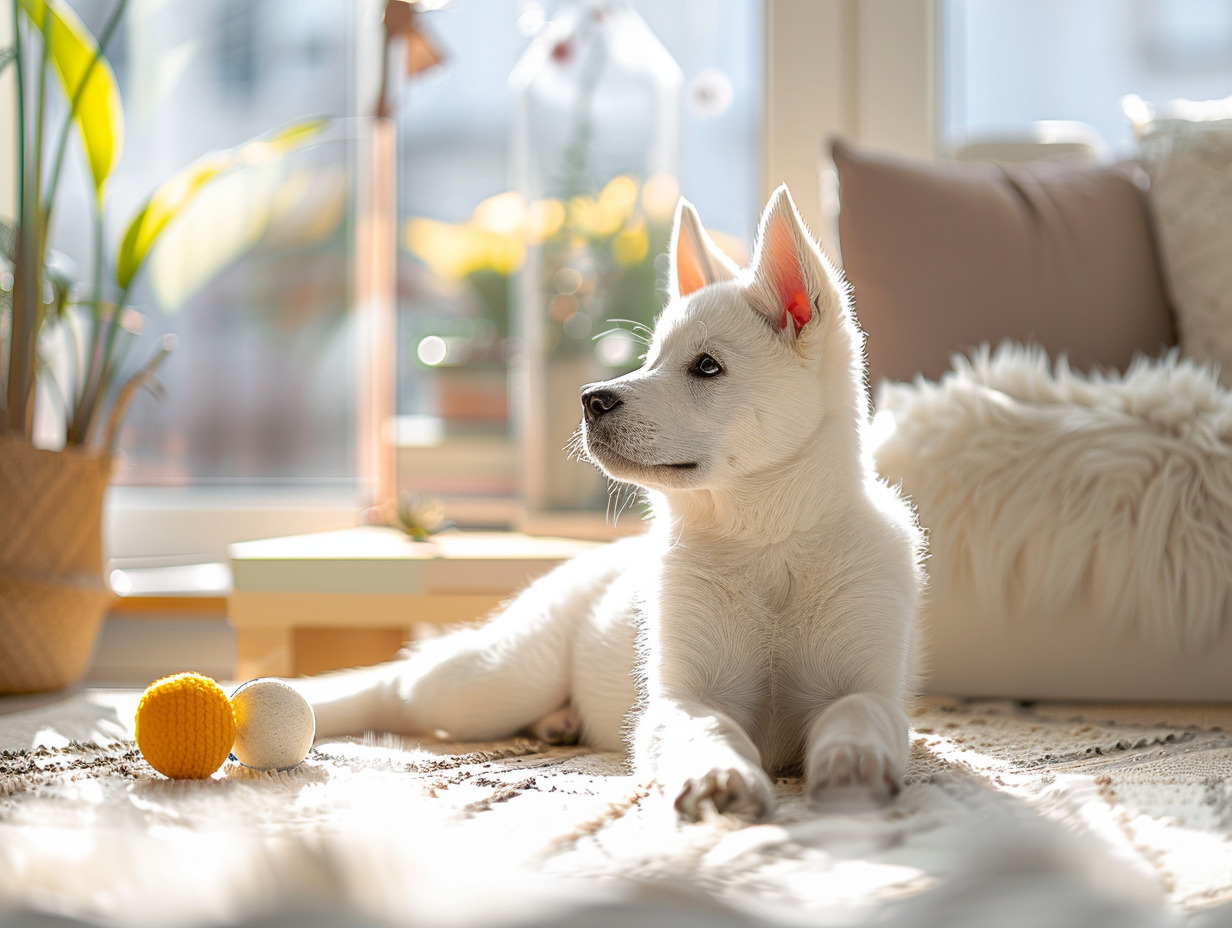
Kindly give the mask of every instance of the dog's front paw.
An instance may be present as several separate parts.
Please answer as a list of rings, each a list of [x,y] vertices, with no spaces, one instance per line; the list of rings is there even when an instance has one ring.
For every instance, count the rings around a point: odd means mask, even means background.
[[[898,793],[901,786],[903,774],[901,762],[881,745],[872,740],[864,741],[832,740],[815,744],[810,752],[806,768],[807,796],[811,802],[823,802],[834,790],[857,789],[879,799],[887,799]]]
[[[674,805],[681,818],[687,821],[699,821],[708,806],[719,813],[731,815],[754,821],[765,817],[772,810],[774,801],[772,784],[762,769],[748,768],[716,768],[698,776],[688,778],[676,797]]]

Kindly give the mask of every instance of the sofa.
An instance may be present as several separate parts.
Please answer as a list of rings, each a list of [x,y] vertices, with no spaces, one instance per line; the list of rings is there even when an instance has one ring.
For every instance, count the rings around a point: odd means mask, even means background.
[[[882,475],[912,497],[929,538],[930,591],[923,622],[928,690],[958,695],[1040,699],[1226,701],[1232,698],[1232,396],[1219,378],[1232,370],[1232,123],[1232,100],[1156,108],[1131,98],[1124,105],[1139,135],[1140,156],[1130,163],[1041,162],[1010,164],[915,161],[833,140],[829,152],[840,186],[838,229],[842,261],[866,338],[869,375],[874,397],[874,454]]]

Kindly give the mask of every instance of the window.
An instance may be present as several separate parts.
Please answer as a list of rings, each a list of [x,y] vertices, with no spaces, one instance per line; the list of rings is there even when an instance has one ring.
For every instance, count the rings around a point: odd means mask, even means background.
[[[118,445],[109,505],[109,549],[114,556],[175,555],[219,557],[236,530],[251,536],[351,524],[370,492],[369,409],[375,400],[365,375],[372,348],[359,288],[358,235],[369,217],[364,197],[372,145],[369,121],[358,117],[361,107],[360,47],[380,19],[377,4],[316,0],[224,0],[208,4],[168,0],[155,4],[131,3],[108,51],[124,100],[126,139],[121,161],[108,186],[105,216],[107,249],[113,252],[125,226],[155,185],[204,154],[310,117],[330,117],[328,127],[308,144],[274,161],[230,171],[208,185],[166,231],[130,295],[142,337],[134,341],[129,365],[137,365],[164,332],[178,334],[178,348],[161,367],[162,395],[139,394],[130,407]],[[92,279],[90,225],[71,221],[90,212],[79,151],[72,147],[59,201],[52,245],[77,261],[81,281]],[[76,11],[97,36],[114,7],[114,0],[72,0]]]
[[[109,535],[113,555],[219,556],[227,541],[248,535],[327,528],[353,522],[371,472],[365,440],[377,431],[365,406],[372,333],[360,299],[363,226],[373,218],[363,198],[372,163],[366,115],[374,94],[381,2],[223,0],[209,5],[169,0],[131,6],[108,51],[123,93],[128,137],[121,165],[110,184],[106,215],[109,249],[151,187],[201,154],[308,116],[333,116],[329,130],[314,143],[261,170],[242,171],[218,181],[167,234],[133,294],[143,332],[130,357],[134,365],[162,332],[177,332],[180,348],[161,370],[165,396],[140,395],[131,408],[120,440]],[[510,159],[514,94],[508,78],[539,25],[568,6],[524,1],[498,6],[461,0],[420,17],[448,57],[441,67],[398,85],[397,415],[386,432],[401,448],[401,485],[447,494],[462,522],[505,523],[521,490],[522,456],[511,424],[520,401],[508,384],[520,337],[509,294],[517,266],[499,264],[464,280],[443,272],[416,243],[415,223],[435,223],[437,231],[500,220],[501,197],[518,189]],[[658,4],[632,3],[680,67],[678,147],[669,185],[655,187],[660,208],[680,190],[693,200],[718,238],[743,259],[762,202],[763,6],[762,0],[703,0]],[[76,258],[81,280],[91,279],[89,235],[64,218],[86,208],[79,165],[69,163],[52,244]],[[662,302],[662,240],[622,252],[645,262],[652,303],[641,310],[651,319]],[[70,0],[96,35],[113,6],[113,0]],[[605,350],[605,377],[636,365],[636,352]],[[649,177],[634,177],[639,208],[646,208]],[[567,404],[577,416],[575,383]]]
[[[1133,156],[1133,132],[1118,103],[1122,96],[1132,93],[1161,104],[1175,98],[1219,99],[1232,93],[1232,3],[1227,0],[1104,0],[1079,4],[1058,0],[944,0],[943,13],[945,43],[943,107],[946,134],[977,135],[1019,130],[1035,120],[1076,120],[1093,126],[1117,157]]]

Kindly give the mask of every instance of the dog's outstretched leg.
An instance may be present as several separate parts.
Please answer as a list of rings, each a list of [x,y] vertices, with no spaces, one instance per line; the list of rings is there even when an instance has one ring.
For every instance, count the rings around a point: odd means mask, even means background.
[[[908,755],[908,724],[904,711],[896,700],[879,694],[864,692],[847,695],[831,703],[818,713],[808,731],[805,770],[807,795],[812,802],[825,800],[828,791],[850,787],[866,790],[879,797],[887,798],[898,792],[901,786]]]
[[[487,627],[461,630],[411,646],[405,657],[380,665],[307,680],[289,681],[312,702],[316,715],[318,736],[384,731],[412,735],[431,734],[439,730],[458,740],[487,740],[507,737],[561,707],[569,698],[564,658],[568,651],[561,638],[539,621],[536,636],[520,635],[505,613]]]
[[[318,735],[357,734],[370,730],[409,734],[429,734],[439,730],[459,740],[484,740],[508,737],[557,711],[569,701],[572,651],[576,628],[625,564],[616,545],[577,557],[536,581],[484,626],[463,629],[413,645],[403,658],[372,667],[290,682],[306,696],[316,712]]]

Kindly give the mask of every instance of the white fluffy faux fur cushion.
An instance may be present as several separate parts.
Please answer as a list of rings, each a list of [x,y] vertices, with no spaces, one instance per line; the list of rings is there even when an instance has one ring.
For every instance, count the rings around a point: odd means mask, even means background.
[[[879,425],[887,427],[874,455],[882,474],[913,497],[930,538],[931,617],[945,623],[955,615],[974,616],[970,624],[1028,622],[1042,628],[1099,622],[1103,634],[1131,635],[1163,653],[1192,655],[1232,629],[1232,394],[1220,387],[1210,368],[1170,355],[1159,361],[1137,360],[1125,375],[1086,376],[1073,373],[1062,359],[1052,370],[1043,350],[1008,346],[956,360],[942,381],[884,385],[878,396]]]

